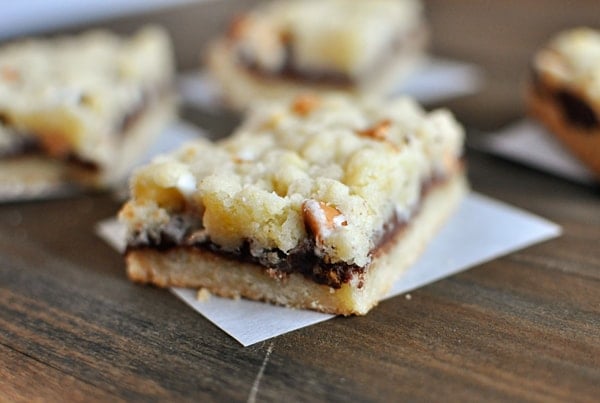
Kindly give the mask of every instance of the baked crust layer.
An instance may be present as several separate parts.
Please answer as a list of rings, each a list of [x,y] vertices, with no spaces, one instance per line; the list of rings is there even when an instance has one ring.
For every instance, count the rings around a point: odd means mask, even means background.
[[[163,287],[171,286],[205,288],[213,294],[232,298],[241,297],[269,302],[290,307],[310,309],[341,315],[364,315],[383,298],[395,282],[419,256],[447,217],[455,210],[467,189],[466,182],[461,172],[456,172],[450,179],[431,189],[424,198],[418,212],[388,249],[376,254],[362,276],[344,284],[338,289],[317,283],[299,273],[290,273],[285,276],[274,275],[269,269],[256,264],[240,262],[209,251],[190,247],[177,247],[162,251],[150,248],[128,250],[126,256],[127,272],[130,279],[137,282],[148,283]]]

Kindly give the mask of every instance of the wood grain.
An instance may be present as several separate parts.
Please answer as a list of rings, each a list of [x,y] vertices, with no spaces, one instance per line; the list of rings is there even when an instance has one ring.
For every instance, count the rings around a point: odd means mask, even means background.
[[[447,401],[487,401],[592,402],[600,396],[600,189],[580,186],[492,157],[469,151],[468,158],[471,184],[475,190],[539,214],[563,225],[564,236],[520,251],[412,292],[410,300],[398,297],[384,302],[365,317],[336,319],[244,348],[166,291],[127,282],[122,258],[93,234],[93,226],[99,220],[114,214],[120,206],[110,195],[98,194],[60,200],[0,205],[0,401],[112,401],[127,400],[200,401]],[[521,75],[530,48],[557,25],[596,18],[598,2],[582,1],[564,11],[557,1],[429,1],[430,15],[438,36],[434,45],[441,53],[480,61],[500,83],[510,82],[510,89],[486,90],[476,97],[452,103],[469,128],[502,124],[521,114],[514,77]],[[151,20],[168,22],[177,36],[180,63],[189,67],[195,59],[196,38],[202,44],[238,6],[231,2],[216,2],[153,14]],[[125,31],[140,22],[130,18],[110,24]],[[527,18],[523,13],[536,9],[540,14]]]

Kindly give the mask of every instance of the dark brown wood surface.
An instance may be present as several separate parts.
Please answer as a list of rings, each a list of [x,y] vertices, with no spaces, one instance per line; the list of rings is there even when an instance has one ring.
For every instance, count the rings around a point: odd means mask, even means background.
[[[469,150],[468,157],[471,183],[475,190],[539,214],[564,226],[563,236],[495,260],[411,293],[411,300],[399,297],[384,302],[365,317],[339,318],[244,348],[165,290],[131,284],[125,277],[123,259],[93,233],[94,223],[115,213],[120,206],[108,195],[88,195],[59,200],[0,205],[0,401],[114,401],[123,400],[256,401],[449,401],[597,401],[600,396],[600,190],[581,186]],[[489,86],[479,95],[450,103],[470,130],[502,125],[520,115],[519,80],[527,63],[527,54],[555,27],[596,21],[600,12],[597,1],[428,1],[435,37],[434,46],[437,52],[478,62],[487,69]],[[190,6],[153,15],[147,19],[169,22],[180,44],[179,64],[190,68],[195,43],[201,43],[238,4],[229,2]],[[139,22],[132,18],[111,25],[125,30]]]

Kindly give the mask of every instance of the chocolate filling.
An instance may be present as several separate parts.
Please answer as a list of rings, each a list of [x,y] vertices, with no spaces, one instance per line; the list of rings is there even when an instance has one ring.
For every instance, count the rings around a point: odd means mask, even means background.
[[[315,238],[307,225],[306,229],[308,234],[307,239],[287,254],[278,249],[264,250],[260,256],[255,256],[251,253],[250,242],[246,241],[235,251],[224,251],[217,245],[206,239],[194,242],[185,242],[186,239],[193,239],[192,234],[201,229],[201,223],[197,220],[186,226],[190,216],[181,215],[174,217],[171,223],[154,239],[135,234],[132,241],[128,245],[126,253],[135,250],[151,249],[159,251],[167,251],[178,248],[198,249],[203,251],[214,253],[222,257],[245,263],[251,263],[259,265],[272,277],[283,278],[292,273],[299,273],[317,283],[338,289],[357,275],[359,280],[358,288],[362,287],[362,278],[369,265],[363,267],[343,262],[329,263],[315,253]],[[381,235],[370,253],[372,257],[388,252],[393,246],[406,227],[407,223],[396,214],[384,225]],[[436,178],[423,185],[420,200],[435,186],[444,182],[444,178]],[[420,201],[412,212],[416,215],[420,208]]]
[[[558,90],[551,88],[544,83],[536,69],[532,65],[531,70],[531,79],[534,90],[539,97],[550,99],[554,99],[562,112],[563,118],[570,124],[581,129],[591,131],[600,128],[600,122],[599,118],[592,107],[581,97],[571,91],[564,89]]]
[[[566,90],[561,90],[556,93],[556,99],[562,109],[564,118],[572,125],[589,131],[596,129],[600,126],[598,119],[593,109],[582,99],[576,95]]]
[[[315,242],[313,237],[309,237],[301,244],[287,254],[277,249],[267,250],[259,257],[251,255],[249,242],[245,242],[237,252],[223,252],[215,245],[211,243],[205,244],[196,244],[192,247],[203,249],[207,246],[211,251],[241,262],[257,264],[267,269],[269,274],[278,278],[282,278],[294,272],[299,273],[319,284],[325,284],[334,288],[340,288],[343,284],[348,282],[356,275],[361,276],[366,268],[341,262],[335,263],[328,263],[314,253]],[[273,254],[277,254],[276,260],[268,257]]]

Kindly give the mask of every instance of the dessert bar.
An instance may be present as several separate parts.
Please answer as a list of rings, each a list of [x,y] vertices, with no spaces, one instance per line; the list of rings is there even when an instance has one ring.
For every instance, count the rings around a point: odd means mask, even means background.
[[[527,100],[530,113],[550,130],[568,149],[591,169],[600,179],[600,32],[589,28],[576,28],[559,34],[534,56],[532,68],[532,76],[529,87]]]
[[[173,65],[170,41],[165,31],[156,27],[146,27],[129,38],[122,38],[104,31],[94,31],[75,36],[41,39],[26,39],[0,46],[0,199],[30,198],[47,195],[66,185],[99,188],[109,186],[123,179],[165,125],[174,115],[174,96],[172,92]]]
[[[120,217],[128,232],[126,258],[128,275],[133,280],[157,285],[204,288],[217,295],[268,301],[287,306],[346,315],[365,314],[383,298],[394,282],[418,256],[459,202],[466,190],[462,160],[463,130],[448,111],[439,109],[428,114],[410,99],[402,98],[390,101],[359,100],[340,96],[303,95],[289,101],[263,105],[253,110],[242,125],[231,137],[216,144],[200,140],[186,145],[173,153],[156,158],[152,163],[137,170],[131,181],[131,198],[121,210]]]
[[[396,84],[418,65],[423,58],[428,37],[420,2],[416,0],[375,0],[371,1],[333,0],[313,0],[297,1],[282,0],[262,5],[234,19],[226,33],[212,44],[207,59],[210,72],[220,85],[226,102],[234,108],[243,109],[258,99],[277,99],[297,95],[308,87],[315,92],[335,91],[365,95],[386,95],[393,91]]]

